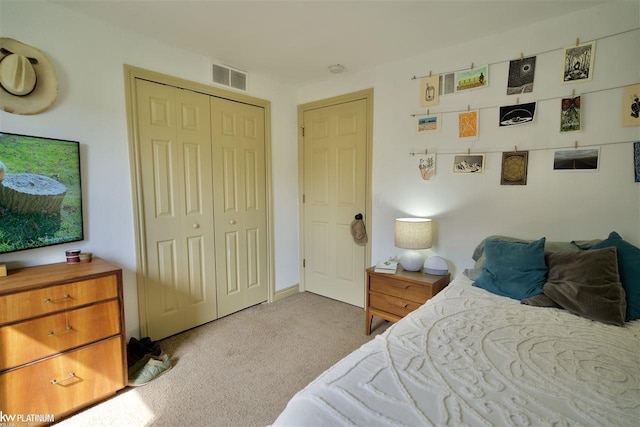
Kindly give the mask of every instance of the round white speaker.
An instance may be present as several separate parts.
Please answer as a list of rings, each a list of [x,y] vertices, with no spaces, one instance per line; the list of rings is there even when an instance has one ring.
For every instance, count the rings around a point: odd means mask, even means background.
[[[444,275],[448,273],[448,265],[446,261],[442,258],[438,256],[432,256],[427,258],[424,264],[424,272],[428,274],[437,275]]]

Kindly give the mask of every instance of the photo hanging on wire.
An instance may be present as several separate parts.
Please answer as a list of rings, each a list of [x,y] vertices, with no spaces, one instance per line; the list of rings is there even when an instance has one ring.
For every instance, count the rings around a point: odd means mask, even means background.
[[[518,59],[510,61],[507,91],[507,95],[512,95],[525,93],[529,93],[533,91],[536,60],[536,56]]]
[[[634,142],[633,146],[634,154],[634,168],[635,182],[640,182],[640,142]]]
[[[640,84],[623,87],[622,112],[622,125],[626,127],[629,126],[640,126]]]
[[[438,113],[436,114],[429,114],[425,116],[420,116],[416,117],[417,133],[420,134],[427,134],[440,133],[442,126],[442,114]]]
[[[482,174],[484,171],[485,154],[461,154],[459,155],[454,155],[453,170],[454,173],[474,174]]]
[[[560,128],[560,132],[564,132],[581,131],[581,96],[575,96],[577,97],[562,98],[561,103]]]
[[[563,78],[562,83],[564,84],[589,81],[592,80],[593,74],[596,42],[592,42],[566,47],[564,49]]]
[[[487,87],[489,84],[489,65],[484,65],[479,67],[475,67],[467,70],[461,71],[455,73],[455,91],[458,92],[466,90]]]
[[[556,171],[566,171],[570,172],[583,171],[597,171],[599,166],[599,160],[600,150],[597,146],[596,148],[576,149],[563,149],[554,151],[553,170]]]
[[[439,103],[439,77],[437,74],[436,76],[422,77],[420,80],[420,90],[419,94],[420,104],[421,107],[428,107],[436,105]]]
[[[499,127],[517,126],[531,123],[534,121],[536,108],[536,102],[529,103],[504,106],[501,106],[499,110]]]
[[[425,154],[421,156],[420,154],[418,167],[423,180],[429,180],[435,176],[436,170],[436,154]]]
[[[465,140],[470,141],[474,141],[478,139],[479,129],[479,110],[471,110],[466,112],[460,113],[458,114],[459,124],[459,138]]]

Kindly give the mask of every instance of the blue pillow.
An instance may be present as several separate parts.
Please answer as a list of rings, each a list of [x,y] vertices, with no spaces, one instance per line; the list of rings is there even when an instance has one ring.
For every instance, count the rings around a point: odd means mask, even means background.
[[[546,239],[544,237],[539,240],[528,243],[522,242],[512,242],[496,240],[488,240],[485,244],[485,253],[486,259],[479,277],[472,285],[479,287],[495,294],[519,300],[543,293],[543,285],[545,284],[548,271],[544,255],[544,247]]]
[[[616,231],[610,233],[607,239],[593,246],[592,249],[596,249],[614,246],[617,250],[617,256],[618,268],[621,282],[626,294],[627,309],[626,310],[626,321],[634,320],[640,318],[640,248],[639,248],[624,240]]]

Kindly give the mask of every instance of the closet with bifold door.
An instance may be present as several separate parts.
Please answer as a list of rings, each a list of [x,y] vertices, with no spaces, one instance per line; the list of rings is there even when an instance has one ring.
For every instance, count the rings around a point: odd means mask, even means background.
[[[266,149],[266,115],[263,107],[135,77],[131,90],[133,118],[134,157],[138,160],[135,175],[138,200],[138,234],[140,267],[138,278],[141,332],[155,340],[169,336],[268,300]]]

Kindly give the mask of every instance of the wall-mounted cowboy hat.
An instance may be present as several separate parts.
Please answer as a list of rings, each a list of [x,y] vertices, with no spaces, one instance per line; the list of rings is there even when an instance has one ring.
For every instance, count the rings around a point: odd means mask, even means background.
[[[16,114],[38,114],[51,106],[57,97],[58,89],[57,77],[53,66],[45,54],[38,49],[10,38],[0,38],[0,110]]]

